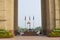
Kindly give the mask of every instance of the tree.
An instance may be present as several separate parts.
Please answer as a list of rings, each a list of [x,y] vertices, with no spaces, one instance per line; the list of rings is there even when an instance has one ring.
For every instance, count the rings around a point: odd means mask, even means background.
[[[35,30],[36,31],[40,31],[42,28],[39,26],[40,27],[36,27]]]

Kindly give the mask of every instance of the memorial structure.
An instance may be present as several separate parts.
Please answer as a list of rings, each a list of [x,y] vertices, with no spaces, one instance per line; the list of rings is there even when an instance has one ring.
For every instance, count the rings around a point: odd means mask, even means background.
[[[42,16],[42,32],[43,34],[47,34],[54,29],[56,29],[60,28],[60,0],[41,0],[41,6],[42,14],[41,12]],[[4,29],[10,31],[14,36],[14,31],[16,31],[18,27],[18,0],[0,0],[0,29]]]

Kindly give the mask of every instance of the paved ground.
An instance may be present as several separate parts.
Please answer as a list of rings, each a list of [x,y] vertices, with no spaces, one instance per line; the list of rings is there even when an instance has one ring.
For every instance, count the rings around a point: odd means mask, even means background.
[[[17,36],[13,38],[1,38],[0,40],[60,40],[60,37],[52,37],[40,36]]]

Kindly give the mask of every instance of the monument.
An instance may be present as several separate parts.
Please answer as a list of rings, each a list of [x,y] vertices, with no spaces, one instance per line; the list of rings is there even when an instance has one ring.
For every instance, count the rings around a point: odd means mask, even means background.
[[[35,30],[31,29],[31,19],[29,15],[29,21],[27,21],[27,31],[23,32],[25,33],[21,35],[24,36],[37,36],[38,35],[36,31],[35,33]],[[26,26],[26,15],[25,17],[25,28]],[[34,24],[33,22],[33,26],[34,28]],[[34,16],[33,19],[34,21]]]
[[[60,0],[41,0],[41,7],[42,5],[41,9],[42,13],[41,12],[42,16],[42,32],[43,34],[47,34],[54,29],[58,29],[59,28],[60,30],[60,7],[59,3],[60,5]],[[14,31],[16,31],[18,26],[18,0],[0,0],[0,29],[4,29],[10,31],[14,36]]]

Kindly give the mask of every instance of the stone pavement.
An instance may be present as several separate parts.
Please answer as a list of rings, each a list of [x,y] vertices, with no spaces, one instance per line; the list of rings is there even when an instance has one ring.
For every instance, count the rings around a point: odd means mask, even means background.
[[[40,36],[16,36],[13,38],[1,38],[0,40],[60,40],[60,37],[52,37]]]

